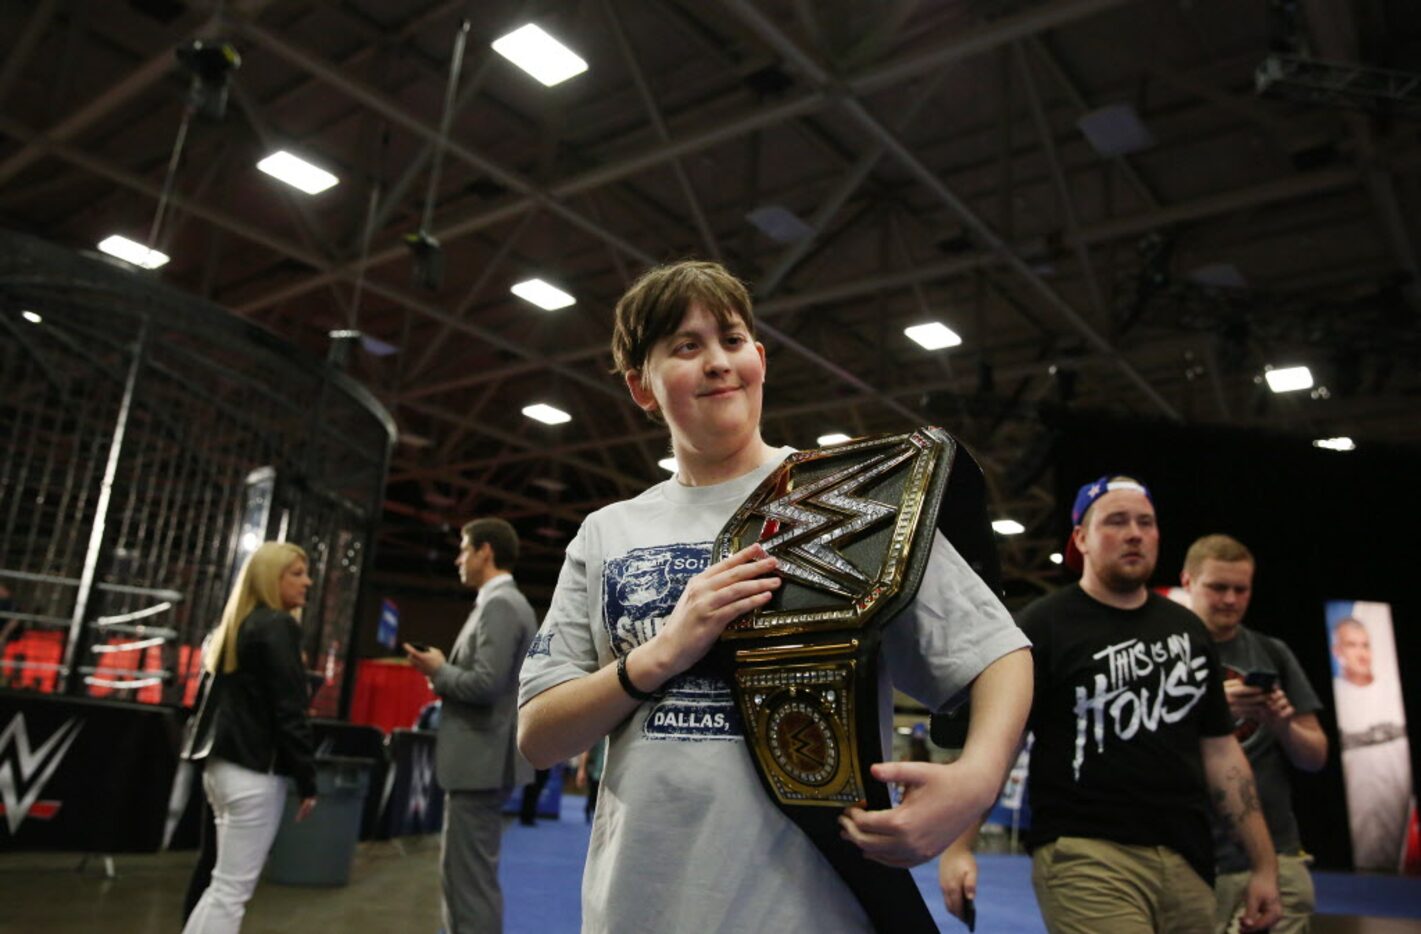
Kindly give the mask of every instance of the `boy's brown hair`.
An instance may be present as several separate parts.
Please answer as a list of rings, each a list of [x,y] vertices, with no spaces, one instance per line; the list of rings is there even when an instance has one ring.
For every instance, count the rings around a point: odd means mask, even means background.
[[[1211,559],[1225,563],[1246,561],[1252,564],[1256,564],[1254,557],[1247,547],[1236,539],[1225,534],[1212,534],[1200,538],[1193,543],[1187,552],[1184,563],[1184,570],[1193,578],[1199,574],[1205,561]]]
[[[754,340],[755,330],[751,298],[746,286],[718,262],[688,260],[654,267],[641,275],[616,304],[612,348],[616,373],[624,377],[630,371],[642,371],[656,342],[675,331],[693,303],[700,303],[723,326],[733,325],[738,316]]]

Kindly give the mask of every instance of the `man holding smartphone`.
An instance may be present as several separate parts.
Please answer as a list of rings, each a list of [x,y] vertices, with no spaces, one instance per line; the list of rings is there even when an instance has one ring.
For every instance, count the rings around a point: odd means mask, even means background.
[[[412,666],[425,675],[442,703],[436,743],[436,777],[446,792],[441,852],[442,917],[445,934],[497,934],[502,931],[502,899],[497,870],[502,830],[502,805],[510,790],[531,778],[531,769],[516,751],[518,673],[538,627],[535,613],[510,574],[518,558],[519,544],[515,529],[501,518],[479,518],[464,525],[456,565],[461,584],[477,592],[474,607],[447,657],[437,648],[407,641],[403,646]]]
[[[1211,535],[1198,539],[1188,550],[1180,579],[1194,611],[1205,622],[1225,671],[1225,694],[1238,725],[1235,732],[1254,771],[1261,807],[1278,855],[1283,918],[1271,929],[1279,934],[1306,931],[1315,905],[1313,884],[1302,853],[1297,823],[1292,810],[1289,766],[1311,772],[1321,769],[1327,758],[1328,742],[1315,713],[1322,705],[1290,649],[1282,642],[1242,626],[1252,593],[1255,560],[1245,545],[1226,535]],[[1248,876],[1248,860],[1232,837],[1215,826],[1217,932],[1228,931],[1239,910]]]

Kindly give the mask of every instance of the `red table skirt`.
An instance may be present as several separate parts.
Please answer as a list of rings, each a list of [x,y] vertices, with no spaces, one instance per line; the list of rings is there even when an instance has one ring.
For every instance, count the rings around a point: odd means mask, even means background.
[[[388,733],[394,728],[412,728],[421,708],[436,698],[425,677],[403,660],[368,659],[359,661],[348,721],[353,723],[372,725]]]

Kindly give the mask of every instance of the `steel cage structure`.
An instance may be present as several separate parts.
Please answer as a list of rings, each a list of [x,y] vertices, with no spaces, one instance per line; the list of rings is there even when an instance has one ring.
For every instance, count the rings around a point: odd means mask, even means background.
[[[195,690],[200,644],[219,619],[236,566],[261,539],[283,538],[307,549],[314,583],[302,620],[308,666],[326,675],[313,706],[324,716],[345,713],[358,598],[368,569],[395,433],[394,421],[381,404],[357,381],[211,302],[174,290],[133,267],[74,252],[25,236],[0,231],[0,420],[6,427],[0,449],[0,582],[13,594],[0,614],[35,632],[51,655],[7,659],[3,672],[12,685],[148,702],[181,703]],[[268,476],[266,523],[253,529],[246,501],[252,475]]]

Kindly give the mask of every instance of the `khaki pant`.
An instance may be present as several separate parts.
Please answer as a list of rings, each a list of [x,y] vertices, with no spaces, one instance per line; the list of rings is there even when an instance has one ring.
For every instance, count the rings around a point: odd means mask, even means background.
[[[1283,914],[1282,919],[1269,930],[1274,934],[1306,934],[1310,929],[1310,923],[1316,902],[1313,881],[1303,857],[1279,855],[1279,884]],[[1236,919],[1240,913],[1250,872],[1238,872],[1219,875],[1215,885],[1216,906],[1215,923],[1216,934],[1239,931]]]
[[[1169,848],[1121,844],[1093,838],[1065,837],[1036,849],[1033,858],[1033,884],[1044,921],[1051,934],[1212,934],[1216,899],[1206,883],[1179,854]]]

